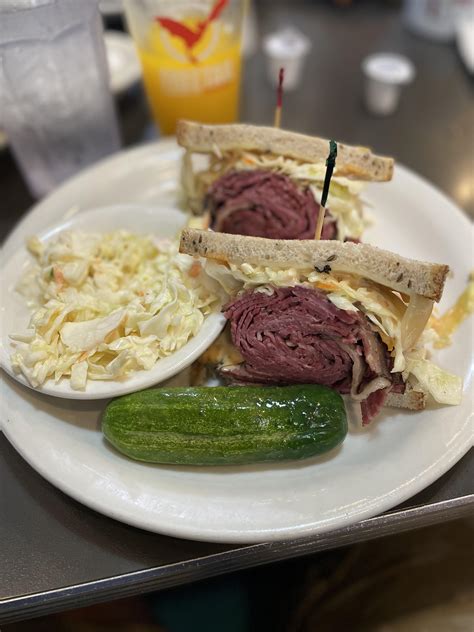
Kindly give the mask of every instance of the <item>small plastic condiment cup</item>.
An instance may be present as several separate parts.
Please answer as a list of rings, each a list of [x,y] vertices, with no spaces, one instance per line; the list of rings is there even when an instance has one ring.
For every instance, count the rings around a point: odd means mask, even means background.
[[[402,86],[411,82],[415,75],[415,68],[411,61],[402,55],[387,53],[378,53],[365,58],[362,64],[362,69],[365,75],[365,101],[368,108],[373,114],[384,116],[392,114],[398,106]]]
[[[294,27],[288,27],[265,37],[263,44],[263,49],[266,55],[268,78],[273,85],[278,85],[279,70],[283,67],[285,72],[284,79],[284,91],[290,91],[296,89],[300,83],[303,72],[304,61],[311,48],[311,44],[308,38],[304,34]]]

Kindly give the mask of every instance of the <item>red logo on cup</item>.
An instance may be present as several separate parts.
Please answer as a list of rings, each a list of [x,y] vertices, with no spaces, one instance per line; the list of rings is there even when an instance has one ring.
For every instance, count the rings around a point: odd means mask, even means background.
[[[188,58],[191,63],[197,63],[197,59],[193,52],[194,48],[201,39],[211,22],[217,19],[227,4],[229,0],[217,0],[209,14],[204,20],[197,22],[195,30],[178,21],[165,17],[156,17],[155,20],[167,31],[172,35],[181,39],[185,43]]]

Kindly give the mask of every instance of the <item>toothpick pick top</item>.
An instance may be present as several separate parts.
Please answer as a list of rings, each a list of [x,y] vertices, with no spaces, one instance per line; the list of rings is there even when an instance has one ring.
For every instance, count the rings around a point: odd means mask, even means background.
[[[326,209],[325,208],[329,191],[330,183],[335,165],[337,154],[337,143],[333,140],[329,140],[329,154],[326,160],[326,172],[324,181],[320,207],[315,232],[315,239],[320,240],[324,221]]]
[[[281,124],[282,103],[283,93],[284,69],[282,66],[279,71],[279,78],[277,92],[277,102],[275,110],[274,121],[274,127],[280,128]]]

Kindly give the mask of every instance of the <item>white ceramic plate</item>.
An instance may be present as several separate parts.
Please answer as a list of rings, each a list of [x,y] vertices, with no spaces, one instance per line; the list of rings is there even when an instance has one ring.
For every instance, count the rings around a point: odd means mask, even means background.
[[[120,456],[105,443],[98,429],[103,403],[67,401],[40,395],[7,377],[3,386],[4,432],[12,444],[39,473],[70,496],[100,512],[134,526],[179,537],[228,542],[251,542],[321,533],[381,513],[412,496],[444,474],[472,445],[472,350],[471,327],[468,321],[460,328],[451,347],[436,354],[436,360],[446,368],[463,376],[465,394],[461,407],[433,407],[418,414],[388,409],[366,431],[352,427],[343,445],[328,455],[298,463],[225,468],[193,468],[145,465]],[[423,179],[399,166],[391,183],[369,185],[366,198],[373,206],[378,222],[367,234],[368,241],[419,258],[449,263],[455,273],[446,290],[441,308],[449,306],[462,289],[471,266],[472,236],[470,221],[446,198]],[[83,208],[120,202],[172,203],[175,193],[178,152],[169,142],[150,145],[118,154],[70,181],[41,203],[19,225],[6,244],[7,255],[22,245],[24,237],[62,219],[67,208],[80,203]]]
[[[110,85],[111,89],[114,94],[120,94],[136,83],[141,77],[141,68],[133,41],[131,37],[125,33],[117,31],[110,30],[105,32],[104,35],[110,79]]]
[[[89,381],[84,392],[71,389],[69,379],[63,379],[56,383],[52,378],[34,390],[45,394],[73,399],[97,399],[114,397],[146,388],[166,380],[187,367],[205,351],[221,332],[225,323],[225,317],[219,313],[213,313],[206,317],[200,331],[186,344],[170,356],[159,360],[150,371],[137,371],[120,381]],[[164,205],[151,206],[118,204],[113,206],[92,209],[81,213],[76,212],[68,219],[39,233],[40,240],[47,241],[63,230],[77,230],[102,233],[119,228],[142,234],[152,234],[158,237],[174,238],[185,223],[186,217],[184,213],[175,208]],[[0,282],[4,290],[3,308],[0,312],[1,331],[0,364],[8,373],[23,384],[30,386],[23,374],[15,374],[11,368],[10,353],[14,348],[8,337],[8,333],[25,331],[29,322],[30,312],[24,300],[14,290],[19,278],[32,259],[24,246],[16,249],[8,258],[1,258]]]

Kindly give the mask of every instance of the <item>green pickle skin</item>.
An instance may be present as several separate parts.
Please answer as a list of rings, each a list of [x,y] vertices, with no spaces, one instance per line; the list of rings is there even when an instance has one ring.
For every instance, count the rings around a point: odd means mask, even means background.
[[[328,451],[340,444],[347,434],[347,420],[343,399],[339,393],[321,385],[261,386],[163,388],[145,390],[115,399],[108,404],[102,420],[102,430],[107,440],[120,452],[133,459],[153,463],[188,465],[232,465],[289,460],[305,459]]]

